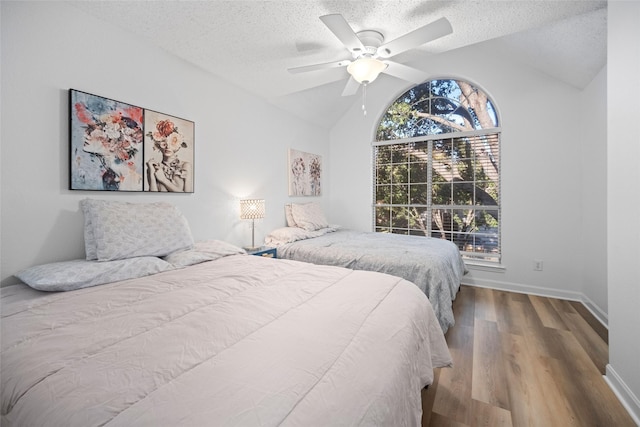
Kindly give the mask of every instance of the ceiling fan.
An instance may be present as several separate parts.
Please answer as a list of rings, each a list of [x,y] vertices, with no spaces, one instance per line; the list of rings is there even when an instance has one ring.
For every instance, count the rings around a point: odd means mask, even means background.
[[[300,73],[346,66],[350,77],[343,91],[342,96],[349,96],[356,93],[360,84],[366,85],[374,81],[381,72],[418,84],[423,82],[428,76],[423,72],[415,68],[407,66],[389,59],[396,55],[452,33],[452,26],[446,18],[442,18],[388,42],[384,43],[384,35],[374,30],[366,30],[356,33],[341,14],[330,14],[319,17],[323,22],[345,46],[351,53],[353,59],[348,59],[332,62],[291,68],[287,70],[292,73]]]

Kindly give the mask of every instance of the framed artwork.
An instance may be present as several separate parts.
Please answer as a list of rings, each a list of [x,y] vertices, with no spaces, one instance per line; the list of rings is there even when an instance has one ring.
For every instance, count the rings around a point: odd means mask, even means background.
[[[70,190],[173,192],[193,193],[194,189],[194,152],[195,126],[194,122],[70,88]]]
[[[137,191],[143,191],[143,108],[99,96],[71,89],[70,94],[70,190]]]
[[[144,184],[145,191],[154,192],[175,192],[192,193],[194,178],[194,138],[195,126],[194,122],[150,110],[145,110],[144,119]]]
[[[322,162],[321,156],[292,149],[289,149],[288,165],[289,175],[289,196],[321,196],[321,184]]]

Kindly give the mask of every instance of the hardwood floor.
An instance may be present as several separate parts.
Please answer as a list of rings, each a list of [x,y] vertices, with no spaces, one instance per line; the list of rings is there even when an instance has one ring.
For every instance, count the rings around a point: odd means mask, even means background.
[[[635,427],[635,424],[602,377],[608,360],[607,330],[580,303],[474,287],[463,286],[454,303],[455,326],[447,332],[446,337],[454,362],[454,367],[436,370],[434,383],[422,393],[424,414],[422,423],[423,427],[462,426],[545,426],[563,426]]]

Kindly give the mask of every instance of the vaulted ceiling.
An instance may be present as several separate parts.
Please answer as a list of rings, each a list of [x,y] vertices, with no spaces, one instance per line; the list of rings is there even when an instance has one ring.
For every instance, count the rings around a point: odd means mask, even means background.
[[[586,86],[606,63],[606,1],[497,0],[491,1],[456,0],[452,1],[330,1],[326,0],[300,1],[70,1],[72,5],[101,20],[110,22],[213,74],[236,84],[276,105],[323,127],[331,127],[358,98],[340,96],[349,76],[344,67],[299,74],[288,73],[287,68],[352,58],[350,53],[318,17],[333,13],[342,14],[355,32],[367,29],[379,31],[389,41],[445,16],[453,26],[453,33],[395,57],[400,63],[424,56],[435,58],[440,53],[482,42],[492,43],[502,54],[579,88]]]

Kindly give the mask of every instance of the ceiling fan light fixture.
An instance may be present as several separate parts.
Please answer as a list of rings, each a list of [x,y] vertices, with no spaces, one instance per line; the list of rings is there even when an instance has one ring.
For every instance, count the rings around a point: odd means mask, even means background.
[[[347,68],[348,73],[359,83],[367,84],[372,82],[377,78],[379,74],[387,68],[387,64],[377,59],[370,57],[361,57],[350,64]]]

